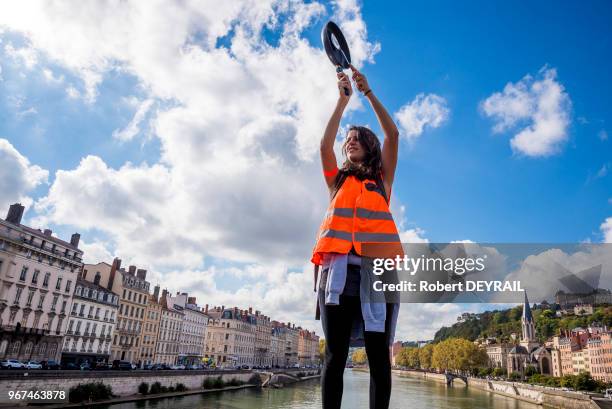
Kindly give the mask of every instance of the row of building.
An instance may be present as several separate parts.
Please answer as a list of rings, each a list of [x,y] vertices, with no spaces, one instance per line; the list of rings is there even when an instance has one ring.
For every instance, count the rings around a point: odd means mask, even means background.
[[[180,292],[174,295],[156,285],[151,292],[146,270],[130,266],[124,269],[119,258],[109,263],[83,264],[83,252],[79,247],[80,236],[75,232],[68,243],[52,235],[51,230],[40,231],[21,224],[24,206],[13,204],[5,220],[0,219],[0,359],[53,360],[73,363],[122,360],[142,365],[158,363],[187,365],[211,362],[223,367],[242,365],[265,366],[317,365],[319,361],[319,336],[292,323],[278,322],[252,308],[198,306],[196,298]]]
[[[522,331],[520,341],[516,344],[495,342],[495,339],[484,340],[482,344],[486,349],[492,367],[506,369],[508,374],[515,372],[523,375],[528,366],[533,366],[540,373],[557,377],[568,375],[576,375],[584,371],[589,372],[594,379],[612,383],[612,331],[605,326],[593,324],[586,328],[574,328],[552,337],[542,344],[537,341],[536,336],[535,324],[526,293],[521,321]],[[593,311],[592,305],[580,304],[578,314],[583,315],[584,310]]]

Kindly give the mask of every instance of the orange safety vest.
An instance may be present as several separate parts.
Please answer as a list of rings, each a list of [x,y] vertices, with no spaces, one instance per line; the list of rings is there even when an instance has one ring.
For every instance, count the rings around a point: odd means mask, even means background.
[[[330,204],[319,230],[311,261],[316,265],[323,264],[323,253],[336,253],[347,254],[353,246],[358,255],[370,257],[394,257],[399,254],[403,255],[400,238],[385,196],[379,185],[373,180],[368,179],[361,181],[352,175],[347,177]]]

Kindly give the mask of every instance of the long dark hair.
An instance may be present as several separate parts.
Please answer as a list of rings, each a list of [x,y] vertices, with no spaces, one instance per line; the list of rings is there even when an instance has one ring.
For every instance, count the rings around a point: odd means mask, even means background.
[[[359,126],[351,126],[347,134],[354,130],[357,132],[357,138],[366,153],[362,162],[356,163],[351,162],[348,158],[346,150],[348,141],[348,137],[344,142],[342,146],[342,153],[346,158],[335,178],[333,196],[336,194],[348,176],[352,175],[361,180],[370,179],[376,181],[382,185],[381,173],[382,169],[382,159],[380,142],[376,134],[367,127]]]

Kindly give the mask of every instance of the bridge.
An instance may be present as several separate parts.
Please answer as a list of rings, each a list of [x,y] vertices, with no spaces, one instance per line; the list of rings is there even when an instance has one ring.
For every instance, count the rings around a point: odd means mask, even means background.
[[[445,374],[447,387],[448,386],[452,386],[454,380],[456,379],[460,379],[464,382],[466,386],[468,385],[468,381],[467,376],[463,375],[455,374],[450,372],[446,372]]]

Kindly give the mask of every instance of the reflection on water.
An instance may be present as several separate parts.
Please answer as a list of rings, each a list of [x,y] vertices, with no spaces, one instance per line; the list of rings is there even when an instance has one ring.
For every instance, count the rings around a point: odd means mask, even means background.
[[[280,389],[268,388],[263,389],[249,388],[236,391],[187,396],[176,398],[139,402],[133,402],[108,406],[109,409],[278,409],[319,409],[321,405],[319,379],[314,379]],[[538,409],[539,406],[489,393],[460,386],[448,388],[442,383],[407,377],[393,376],[393,389],[390,408],[395,409],[482,409],[486,408],[505,409]],[[344,379],[343,409],[368,408],[369,374],[364,372],[347,370]]]

